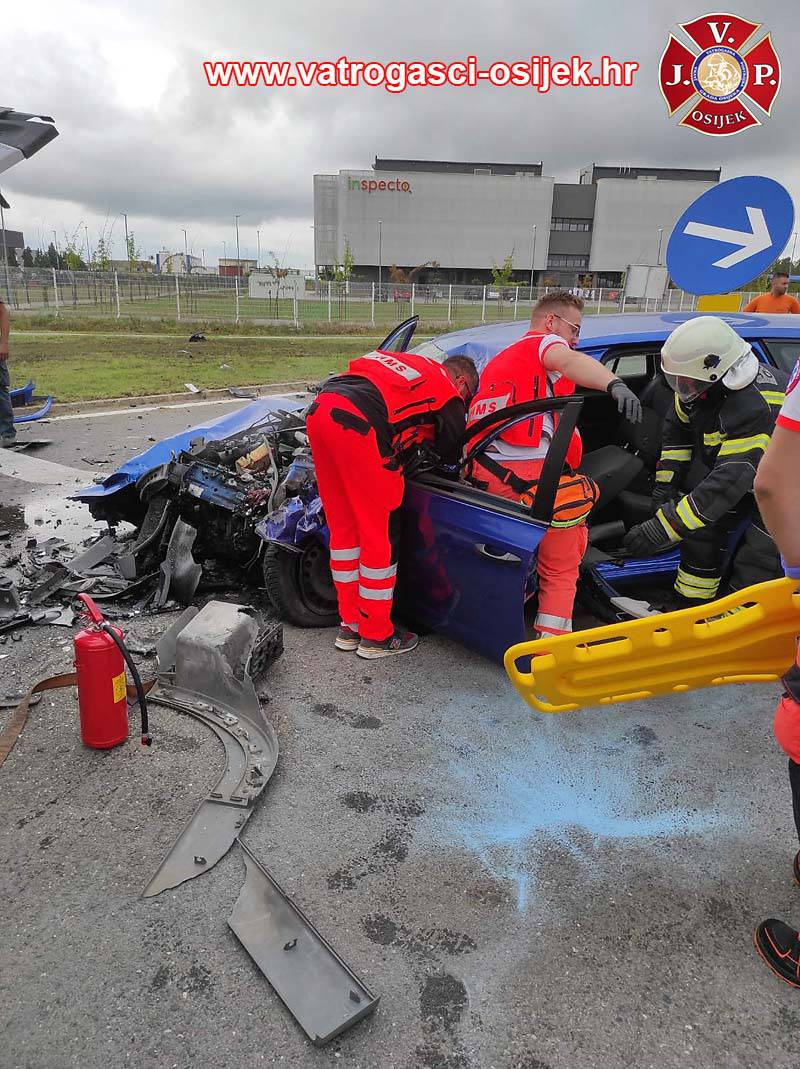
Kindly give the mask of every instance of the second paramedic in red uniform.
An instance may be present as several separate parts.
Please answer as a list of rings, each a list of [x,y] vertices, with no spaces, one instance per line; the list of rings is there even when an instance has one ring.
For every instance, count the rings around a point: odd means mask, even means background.
[[[309,411],[307,427],[321,499],[330,533],[331,570],[337,593],[341,625],[335,644],[340,650],[355,650],[362,658],[373,659],[408,652],[417,645],[417,635],[394,628],[391,618],[398,554],[400,511],[405,488],[404,471],[421,445],[431,449],[445,465],[457,464],[463,442],[467,407],[477,387],[478,375],[471,359],[451,356],[441,364],[415,354],[374,351],[351,362],[347,373],[328,379]]]
[[[573,394],[576,385],[607,392],[615,399],[620,413],[633,422],[641,421],[641,405],[634,393],[597,360],[575,350],[581,327],[583,300],[563,289],[547,294],[533,307],[530,330],[518,341],[496,355],[484,368],[469,414],[469,424],[505,407],[528,401]],[[539,635],[559,635],[572,631],[572,614],[579,569],[588,541],[586,519],[597,498],[597,488],[590,478],[575,474],[582,457],[582,441],[576,432],[570,444],[550,526],[540,544],[537,559],[538,581],[538,613],[533,627]],[[494,441],[475,460],[468,478],[474,485],[505,498],[531,502],[557,422],[557,414],[547,414],[513,426]]]

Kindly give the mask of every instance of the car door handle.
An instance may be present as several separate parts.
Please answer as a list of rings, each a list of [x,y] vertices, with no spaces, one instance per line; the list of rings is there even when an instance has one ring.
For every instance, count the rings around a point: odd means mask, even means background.
[[[498,563],[517,564],[521,564],[521,558],[509,552],[504,552],[484,543],[474,543],[474,549],[478,554]]]

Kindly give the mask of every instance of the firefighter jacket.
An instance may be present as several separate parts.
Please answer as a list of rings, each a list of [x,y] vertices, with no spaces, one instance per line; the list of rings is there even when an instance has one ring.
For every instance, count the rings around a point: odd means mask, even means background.
[[[705,527],[713,525],[751,493],[757,467],[769,443],[787,384],[787,376],[779,370],[760,364],[756,380],[742,389],[733,392],[720,384],[710,390],[708,396],[689,408],[683,407],[676,393],[673,407],[664,422],[661,454],[656,471],[654,500],[666,502],[656,512],[672,541],[677,541]],[[708,472],[690,492],[683,493],[690,465],[698,459]]]
[[[347,397],[364,415],[368,423],[375,431],[381,454],[387,457],[394,456],[401,460],[411,452],[415,446],[426,445],[434,449],[445,465],[458,463],[465,430],[466,410],[465,405],[445,368],[437,362],[412,353],[390,353],[377,350],[351,361],[347,372],[329,379],[321,391]]]

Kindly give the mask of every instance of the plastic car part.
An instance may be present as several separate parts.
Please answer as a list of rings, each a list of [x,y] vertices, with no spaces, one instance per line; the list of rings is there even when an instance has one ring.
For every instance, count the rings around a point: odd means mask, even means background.
[[[796,637],[800,630],[800,597],[797,580],[781,579],[743,589],[720,600],[691,608],[512,646],[505,654],[505,669],[522,698],[541,712],[560,713],[591,705],[606,705],[733,683],[776,681],[796,656]]]
[[[185,605],[190,602],[198,586],[202,573],[202,566],[195,561],[192,555],[192,548],[198,533],[196,528],[178,518],[175,524],[169,541],[165,560],[161,563],[159,583],[153,602],[155,607],[161,607],[170,599],[174,599]]]
[[[322,1046],[364,1018],[377,1007],[379,1000],[341,959],[303,913],[287,896],[273,877],[239,840],[245,861],[247,877],[227,923],[300,1025],[316,1046]]]
[[[218,782],[201,803],[142,894],[148,898],[207,871],[226,854],[252,812],[253,806],[274,770],[278,755],[277,736],[263,715],[251,674],[266,665],[265,650],[275,650],[275,626],[265,630],[250,607],[210,601],[174,638],[174,672],[161,671],[157,685],[149,695],[149,704],[165,706],[195,717],[211,728],[223,743],[226,753],[226,769]],[[162,642],[159,647],[159,657],[170,658],[169,645]]]
[[[14,416],[13,420],[14,424],[21,424],[33,422],[43,418],[47,416],[51,410],[54,399],[51,395],[45,398],[32,398],[33,401],[40,401],[41,405],[38,409],[32,412]]]
[[[0,576],[0,620],[8,620],[17,617],[20,613],[20,602],[18,592],[12,580],[9,576]]]

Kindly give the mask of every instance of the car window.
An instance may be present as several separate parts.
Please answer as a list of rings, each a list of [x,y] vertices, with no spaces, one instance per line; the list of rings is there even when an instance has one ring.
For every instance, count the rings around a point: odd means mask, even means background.
[[[651,350],[625,351],[616,350],[605,355],[602,362],[615,374],[624,380],[635,378],[651,377],[654,360],[654,355]]]
[[[446,353],[433,341],[427,341],[420,344],[410,351],[413,353],[422,356],[423,358],[435,360],[440,363],[445,359]]]
[[[800,357],[800,339],[763,339],[762,344],[767,350],[773,362],[780,368],[788,372],[792,371]]]

